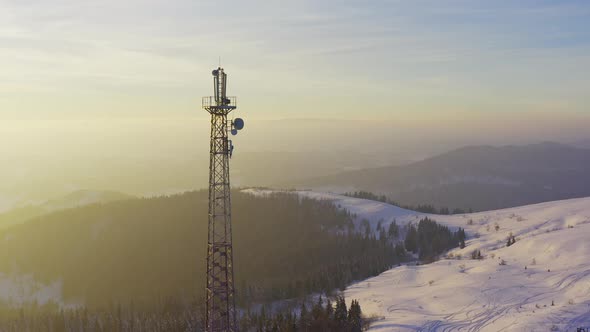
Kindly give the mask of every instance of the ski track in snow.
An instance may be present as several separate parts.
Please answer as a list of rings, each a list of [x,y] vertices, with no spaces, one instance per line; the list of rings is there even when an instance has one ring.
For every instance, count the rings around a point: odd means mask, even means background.
[[[451,250],[445,258],[428,265],[395,267],[377,276],[352,284],[344,291],[348,300],[358,299],[366,315],[380,317],[372,326],[370,331],[474,332],[479,331],[575,331],[579,327],[590,327],[590,198],[563,200],[500,210],[458,215],[431,215],[403,209],[384,203],[348,197],[336,194],[307,191],[295,191],[302,197],[332,201],[336,205],[356,215],[356,223],[367,219],[374,230],[379,222],[386,228],[394,220],[402,227],[410,223],[416,223],[425,216],[454,229],[462,226],[468,235],[467,248]],[[484,260],[471,260],[470,255],[473,250],[481,250]],[[518,239],[514,245],[506,248],[506,238],[511,233]],[[255,195],[269,194],[273,190],[244,190]],[[498,265],[503,258],[508,265]]]

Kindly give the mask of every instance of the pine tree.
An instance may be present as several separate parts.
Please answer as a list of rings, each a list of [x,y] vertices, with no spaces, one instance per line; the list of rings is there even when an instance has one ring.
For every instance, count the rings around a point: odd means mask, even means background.
[[[310,319],[309,314],[306,307],[305,302],[303,302],[301,307],[299,323],[298,325],[299,327],[299,331],[308,331],[310,324]]]
[[[322,317],[324,312],[323,305],[323,299],[321,294],[320,296],[317,303],[313,306],[312,311],[312,319],[316,320],[321,318]]]
[[[288,313],[285,320],[285,332],[297,332],[298,330],[296,317],[294,316],[292,312],[288,312]]]
[[[266,309],[264,305],[263,305],[261,309],[261,311],[257,318],[257,327],[258,331],[262,331],[265,329],[265,325],[267,320],[266,313]]]
[[[381,229],[379,232],[379,241],[383,244],[385,244],[387,241],[387,234],[384,229]]]
[[[336,321],[337,327],[341,329],[345,327],[346,325],[348,313],[347,312],[347,308],[346,303],[344,297],[341,296],[337,298],[336,306],[334,314],[334,320]]]
[[[418,234],[416,228],[412,225],[410,225],[404,242],[406,250],[409,251],[416,253],[418,250]]]
[[[457,237],[459,241],[459,245],[461,249],[465,248],[466,246],[465,242],[466,236],[465,232],[463,228],[460,228],[457,232]]]
[[[516,242],[515,238],[511,232],[507,239],[507,243],[506,246],[509,247],[515,243]]]
[[[348,322],[350,329],[351,332],[361,332],[362,326],[362,316],[361,309],[360,305],[357,300],[353,300],[350,307],[348,314]]]
[[[395,238],[397,237],[399,233],[399,229],[395,220],[389,225],[388,234],[390,238]]]
[[[334,314],[334,309],[330,300],[331,299],[327,299],[326,308],[326,315],[329,320],[331,320],[333,318]]]

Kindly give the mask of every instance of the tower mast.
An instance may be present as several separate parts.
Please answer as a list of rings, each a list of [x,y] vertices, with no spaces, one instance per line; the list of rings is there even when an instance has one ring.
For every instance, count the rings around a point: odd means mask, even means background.
[[[237,119],[228,122],[228,114],[236,109],[236,97],[226,97],[227,75],[221,67],[212,71],[214,78],[214,96],[203,97],[202,107],[211,114],[209,185],[208,231],[207,264],[206,309],[206,332],[233,332],[238,331],[235,304],[231,211],[229,160],[233,151],[232,141],[228,139],[228,131],[235,135],[243,126],[243,120]]]

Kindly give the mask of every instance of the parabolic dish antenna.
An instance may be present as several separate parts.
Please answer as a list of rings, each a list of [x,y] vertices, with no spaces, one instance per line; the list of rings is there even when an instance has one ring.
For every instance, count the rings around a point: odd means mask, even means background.
[[[244,120],[240,118],[236,118],[233,122],[234,126],[235,129],[239,130],[243,129],[244,125]]]

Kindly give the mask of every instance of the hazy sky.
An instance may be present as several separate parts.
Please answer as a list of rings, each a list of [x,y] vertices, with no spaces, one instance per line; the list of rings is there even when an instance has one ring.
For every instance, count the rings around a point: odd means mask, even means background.
[[[229,94],[238,96],[239,115],[246,118],[247,127],[240,139],[241,149],[256,151],[314,148],[388,150],[397,146],[462,145],[488,143],[493,144],[547,140],[569,141],[584,137],[590,125],[590,1],[394,1],[197,1],[193,0],[13,1],[0,0],[0,145],[4,156],[75,158],[139,158],[148,155],[181,158],[190,152],[207,154],[207,113],[200,108],[201,96],[212,94],[212,71],[220,59],[229,75]],[[313,124],[315,118],[334,120]]]
[[[585,1],[272,1],[62,1],[0,1],[0,108],[3,114],[52,114],[70,112],[78,115],[95,114],[173,115],[199,111],[200,96],[212,93],[210,72],[220,57],[230,76],[230,93],[239,96],[239,104],[249,116],[271,118],[314,117],[371,118],[410,117],[419,112],[445,112],[449,111],[494,112],[550,111],[564,116],[568,112],[588,112],[590,77],[590,3]]]

